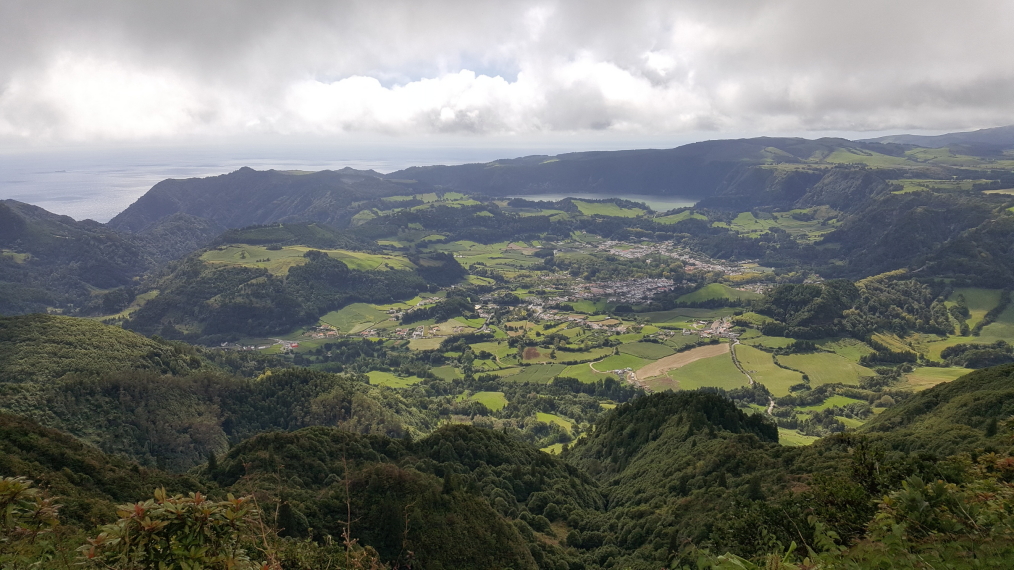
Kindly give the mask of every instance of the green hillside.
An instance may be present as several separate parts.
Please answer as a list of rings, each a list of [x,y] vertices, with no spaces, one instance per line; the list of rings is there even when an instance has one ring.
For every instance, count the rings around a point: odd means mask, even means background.
[[[202,362],[191,349],[149,339],[132,332],[84,319],[38,314],[16,317],[0,317],[0,382],[26,383],[51,381],[68,375],[93,376],[123,370],[143,370],[169,374],[183,374],[202,368]]]

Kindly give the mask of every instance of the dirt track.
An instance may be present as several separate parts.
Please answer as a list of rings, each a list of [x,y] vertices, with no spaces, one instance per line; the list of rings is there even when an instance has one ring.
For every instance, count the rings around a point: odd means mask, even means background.
[[[643,381],[653,377],[660,376],[671,370],[676,369],[701,359],[720,355],[729,352],[730,345],[725,343],[714,345],[708,345],[696,348],[660,359],[637,370],[635,374],[637,378]]]

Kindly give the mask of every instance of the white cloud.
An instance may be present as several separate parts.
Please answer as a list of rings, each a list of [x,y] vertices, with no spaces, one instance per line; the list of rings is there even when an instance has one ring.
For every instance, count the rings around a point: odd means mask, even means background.
[[[610,1],[605,0],[468,2],[463,0],[374,2],[309,0],[255,3],[234,0],[145,3],[11,0],[0,8],[0,138],[29,142],[150,139],[280,133],[290,135],[348,133],[403,135],[454,133],[485,135],[604,131],[653,134],[712,129],[742,132],[976,127],[1014,122],[1014,72],[1002,41],[1010,36],[1014,5],[977,1],[963,3],[859,0],[831,5],[804,0]]]

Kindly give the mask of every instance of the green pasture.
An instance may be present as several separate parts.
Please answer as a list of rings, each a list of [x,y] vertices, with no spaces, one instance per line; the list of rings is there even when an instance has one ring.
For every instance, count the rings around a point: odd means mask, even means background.
[[[383,386],[395,388],[402,388],[410,386],[423,381],[423,379],[415,376],[401,377],[395,375],[387,372],[376,371],[372,371],[367,373],[369,377],[371,385]]]
[[[409,340],[409,350],[434,350],[438,348],[442,342],[443,338],[415,338]]]
[[[754,381],[765,385],[774,396],[779,397],[789,395],[789,387],[803,382],[801,374],[794,371],[781,368],[774,363],[772,355],[753,347],[740,344],[734,347],[738,359],[743,369],[753,377]]]
[[[819,341],[816,344],[825,350],[828,350],[853,362],[858,363],[862,357],[874,352],[872,348],[864,342],[851,338],[832,338]]]
[[[593,367],[598,371],[621,370],[626,368],[630,368],[636,370],[648,364],[650,360],[629,354],[620,353],[620,354],[609,356],[602,360],[593,363]]]
[[[905,385],[915,391],[921,391],[941,383],[952,381],[973,371],[972,370],[960,367],[916,367],[912,372],[904,375]]]
[[[540,412],[536,414],[536,420],[549,424],[556,424],[565,429],[570,433],[573,433],[575,426],[573,422],[555,414]]]
[[[864,403],[864,401],[839,395],[833,395],[820,404],[803,407],[797,407],[796,410],[803,412],[815,412],[830,408],[843,406],[854,403]]]
[[[712,283],[702,288],[687,294],[680,296],[676,301],[680,303],[694,303],[715,300],[730,300],[743,301],[759,299],[763,296],[756,293],[734,289],[724,284],[718,283]]]
[[[201,255],[201,260],[209,263],[234,265],[263,268],[275,275],[285,275],[291,267],[302,265],[306,262],[304,254],[312,248],[301,246],[286,246],[276,250],[269,250],[265,246],[241,244],[233,244],[209,250]],[[369,270],[399,269],[412,270],[415,266],[403,256],[384,254],[375,254],[342,250],[320,250],[335,259],[341,260],[352,269]]]
[[[971,317],[967,321],[970,328],[975,326],[985,315],[989,311],[999,304],[1002,291],[998,289],[972,288],[956,288],[947,300],[946,305],[949,307],[955,305],[959,295],[964,296]]]
[[[611,202],[588,202],[577,200],[571,200],[583,215],[596,215],[628,218],[641,216],[645,214],[645,210],[638,208],[622,208]]]
[[[503,392],[486,391],[482,391],[469,395],[463,393],[462,399],[472,400],[480,403],[492,411],[496,412],[504,408],[509,403]]]
[[[624,344],[619,347],[619,351],[624,354],[629,354],[641,358],[652,360],[656,360],[675,353],[673,349],[665,345],[656,343],[636,342],[634,343]]]
[[[432,373],[443,380],[452,380],[462,378],[461,374],[454,366],[447,365],[443,366],[431,368]]]
[[[339,310],[330,312],[320,318],[320,322],[337,328],[343,334],[355,334],[364,330],[382,325],[392,327],[398,324],[394,321],[390,321],[390,315],[377,309],[372,305],[364,303],[354,303]]]
[[[547,384],[555,377],[561,374],[568,366],[557,364],[546,364],[522,367],[519,372],[513,374],[505,375],[503,379],[513,382],[522,382],[543,384]]]
[[[734,365],[729,354],[723,354],[695,361],[677,369],[668,372],[669,382],[666,382],[664,377],[654,385],[649,380],[649,387],[656,391],[667,389],[692,390],[703,387],[716,387],[728,390],[749,385],[749,380]]]
[[[778,428],[779,438],[779,443],[784,446],[792,446],[792,447],[809,445],[819,439],[818,437],[804,435],[796,430],[791,430],[783,428]]]
[[[609,378],[617,379],[615,375],[607,373],[595,372],[588,363],[584,363],[569,366],[560,373],[559,376],[574,378],[584,383],[592,383]]]
[[[653,221],[664,224],[674,224],[689,219],[694,219],[707,220],[706,216],[693,212],[688,210],[680,213],[661,217],[656,217]]]
[[[681,324],[696,320],[703,320],[712,321],[723,317],[732,315],[735,309],[731,308],[710,309],[704,308],[679,308],[671,310],[639,313],[638,316],[648,318],[652,323],[661,324]]]
[[[997,340],[1004,340],[1014,344],[1014,304],[1011,304],[1002,312],[993,323],[982,328],[980,336],[978,337],[981,341],[993,343]]]
[[[838,383],[850,385],[859,385],[860,378],[876,376],[876,372],[858,364],[838,354],[821,352],[797,354],[778,356],[778,361],[784,365],[804,372],[809,378],[811,387],[815,387],[820,385]]]

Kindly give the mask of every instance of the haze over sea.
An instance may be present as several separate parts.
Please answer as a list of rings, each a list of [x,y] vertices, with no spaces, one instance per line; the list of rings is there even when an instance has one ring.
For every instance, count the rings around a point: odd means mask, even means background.
[[[205,177],[228,173],[245,166],[260,170],[272,169],[313,171],[348,167],[389,172],[416,165],[451,164],[492,160],[501,156],[503,151],[484,149],[455,148],[409,149],[402,151],[386,149],[381,153],[369,148],[330,150],[300,148],[296,149],[283,148],[266,151],[231,147],[227,149],[189,148],[147,148],[135,149],[72,149],[0,153],[0,199],[12,199],[38,206],[55,213],[69,216],[77,220],[92,219],[104,223],[131,204],[158,182],[167,178]]]

